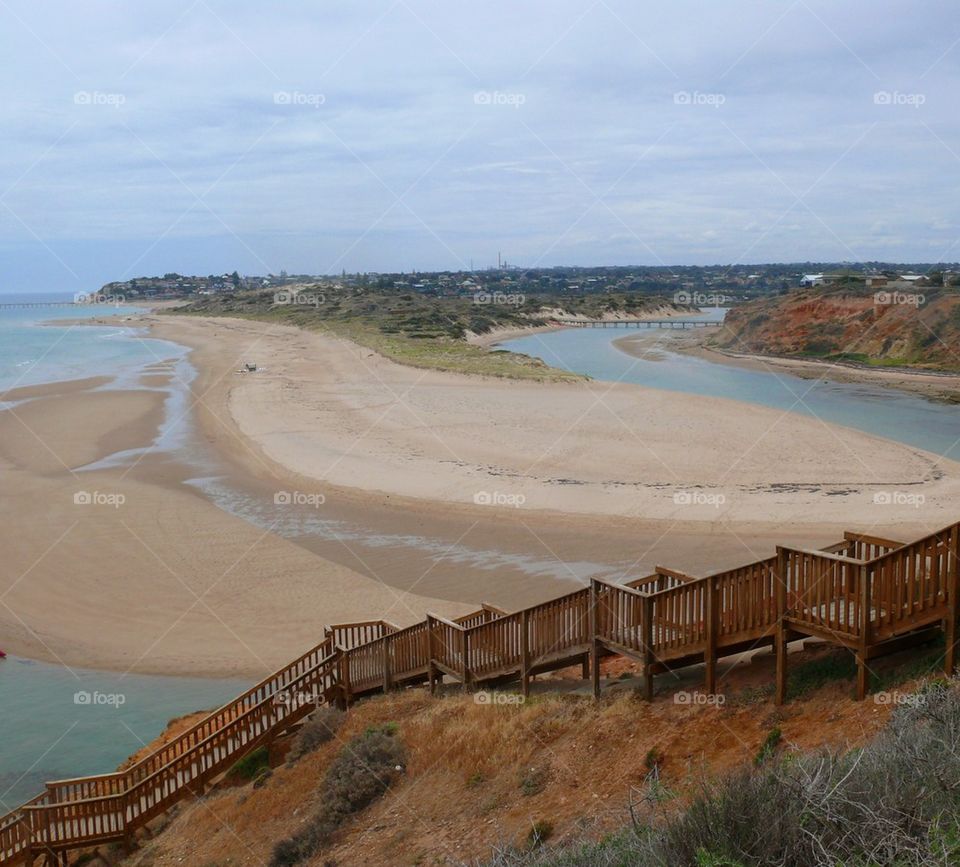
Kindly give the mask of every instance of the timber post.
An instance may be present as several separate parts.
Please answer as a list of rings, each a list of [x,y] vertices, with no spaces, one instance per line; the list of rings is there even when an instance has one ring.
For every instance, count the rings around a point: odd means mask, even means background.
[[[598,698],[600,694],[600,655],[599,622],[597,582],[591,579],[589,601],[589,609],[590,625],[589,629],[592,690],[594,698]]]
[[[856,699],[861,702],[865,697],[869,689],[869,669],[867,663],[871,634],[871,608],[872,590],[871,572],[869,566],[859,566],[859,607],[860,616],[859,631],[859,647],[856,655],[857,667],[856,690]]]
[[[521,690],[522,694],[525,698],[529,695],[530,681],[530,659],[529,636],[529,610],[524,608],[521,613],[520,630],[521,660]]]
[[[711,578],[706,580],[705,621],[706,642],[705,653],[705,690],[708,695],[715,695],[716,689],[717,641],[719,606],[719,591],[717,582]]]
[[[781,547],[777,545],[777,561],[775,578],[777,621],[774,642],[776,661],[776,671],[775,704],[780,705],[785,703],[787,695],[787,633],[785,620],[787,608],[787,572],[788,568],[786,551]]]
[[[653,672],[654,655],[653,650],[653,596],[647,595],[642,599],[641,618],[641,643],[643,655],[644,698],[648,701],[652,701],[654,693]]]
[[[956,667],[957,622],[958,614],[960,610],[960,600],[958,596],[960,592],[960,540],[958,536],[960,532],[960,525],[955,524],[951,529],[948,547],[947,561],[948,565],[948,582],[947,586],[948,600],[948,612],[944,627],[946,651],[945,656],[945,672],[948,677],[954,674]]]

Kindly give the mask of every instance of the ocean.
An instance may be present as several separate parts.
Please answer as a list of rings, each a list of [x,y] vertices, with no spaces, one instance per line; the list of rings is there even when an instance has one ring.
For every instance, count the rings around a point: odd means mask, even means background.
[[[46,780],[108,772],[163,730],[170,719],[195,710],[218,707],[251,685],[245,681],[124,675],[65,667],[11,657],[0,661],[0,812],[5,812],[40,792]],[[98,304],[77,307],[64,305],[43,307],[0,307],[0,391],[25,386],[110,374],[117,377],[111,388],[133,387],[145,365],[176,358],[179,384],[191,375],[184,346],[146,337],[138,330],[105,326],[64,326],[40,324],[48,320],[90,318],[107,314],[138,312],[138,308]],[[60,292],[23,295],[0,295],[0,305],[28,302],[70,302],[74,297]],[[184,388],[171,388],[168,400],[173,404],[184,399]],[[161,437],[176,438],[177,431],[161,431]],[[4,648],[4,637],[0,631],[0,649]]]

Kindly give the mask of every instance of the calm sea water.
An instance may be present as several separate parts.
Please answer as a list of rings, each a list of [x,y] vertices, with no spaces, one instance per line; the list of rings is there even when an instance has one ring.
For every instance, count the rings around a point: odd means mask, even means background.
[[[108,771],[159,734],[171,718],[198,709],[216,707],[250,685],[240,681],[138,676],[69,669],[59,666],[10,658],[0,661],[0,813],[16,806],[41,791],[46,780]],[[139,332],[107,326],[47,326],[38,323],[57,318],[87,318],[106,314],[131,312],[135,309],[96,305],[88,307],[0,308],[0,391],[20,386],[109,374],[118,378],[111,388],[134,386],[145,365],[168,359],[178,360],[178,379],[190,377],[185,348],[172,343],[146,338]],[[0,295],[0,304],[22,301],[70,301],[72,296],[51,293],[22,296]],[[173,388],[169,392],[168,418],[179,414],[170,410],[183,400],[183,389]],[[99,705],[94,696],[123,696],[123,700]],[[91,704],[75,704],[75,693],[89,693]],[[160,432],[175,445],[176,431]],[[0,632],[0,649],[5,644]]]
[[[649,359],[635,358],[615,348],[612,341],[637,332],[625,329],[577,328],[526,336],[499,344],[503,348],[537,357],[554,366],[588,375],[596,379],[636,383],[656,388],[692,394],[730,398],[815,417],[911,445],[960,461],[960,406],[943,403],[880,386],[805,379],[781,372],[756,371],[720,364],[671,350],[671,341],[677,332],[658,330],[659,344]],[[703,318],[722,318],[723,311],[706,311]]]
[[[120,762],[157,736],[170,719],[193,711],[220,706],[249,686],[241,681],[122,675],[77,669],[8,657],[0,663],[0,812],[6,812],[42,791],[45,781],[113,771]]]
[[[135,370],[141,365],[161,359],[182,355],[182,349],[169,342],[132,337],[129,330],[103,326],[37,326],[39,322],[60,319],[82,319],[118,313],[136,312],[136,308],[94,305],[30,308],[0,308],[0,390],[52,381],[84,378],[109,372],[122,373]],[[0,295],[0,305],[28,301],[57,301],[72,300],[72,296],[50,293],[35,295]]]

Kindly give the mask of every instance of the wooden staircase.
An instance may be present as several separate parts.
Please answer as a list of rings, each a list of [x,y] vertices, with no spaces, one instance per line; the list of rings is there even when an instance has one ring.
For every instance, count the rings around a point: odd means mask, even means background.
[[[0,866],[28,864],[66,865],[68,851],[114,841],[132,846],[135,832],[182,798],[198,795],[245,754],[284,733],[321,704],[346,706],[359,697],[413,684],[429,684],[432,692],[445,677],[468,688],[483,684],[515,683],[526,696],[532,675],[578,664],[599,695],[601,658],[615,653],[641,662],[647,699],[652,699],[656,674],[703,663],[706,693],[717,692],[717,659],[770,645],[777,658],[776,701],[786,700],[787,642],[812,635],[848,648],[857,659],[857,697],[862,699],[868,690],[868,660],[929,636],[931,628],[942,628],[946,636],[945,670],[954,672],[960,570],[958,566],[958,523],[909,544],[857,533],[845,533],[842,541],[818,551],[778,547],[776,556],[701,578],[658,566],[653,574],[622,584],[593,579],[587,587],[511,614],[489,605],[454,621],[430,614],[424,621],[402,629],[384,620],[328,626],[320,644],[122,772],[47,783],[46,791],[0,819]]]

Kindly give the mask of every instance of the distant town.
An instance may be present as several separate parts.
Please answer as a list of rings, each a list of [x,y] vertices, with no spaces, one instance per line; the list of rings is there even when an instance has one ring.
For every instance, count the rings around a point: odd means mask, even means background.
[[[175,273],[108,283],[100,291],[107,295],[122,295],[129,299],[179,299],[308,284],[327,285],[334,289],[369,289],[384,292],[416,293],[436,297],[467,297],[480,293],[516,293],[578,296],[599,293],[629,293],[664,295],[680,292],[724,297],[724,303],[736,303],[804,287],[827,286],[875,288],[881,286],[960,286],[960,263],[921,263],[901,264],[873,262],[869,263],[799,263],[740,266],[634,266],[524,268],[504,267],[470,271],[342,273],[338,276],[281,273],[262,276],[241,275],[237,272],[203,276],[188,276]]]

